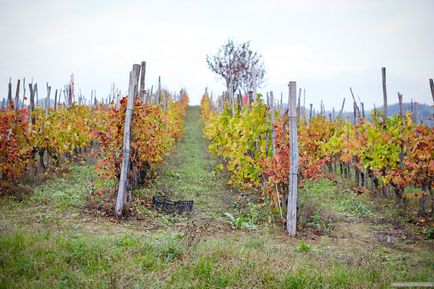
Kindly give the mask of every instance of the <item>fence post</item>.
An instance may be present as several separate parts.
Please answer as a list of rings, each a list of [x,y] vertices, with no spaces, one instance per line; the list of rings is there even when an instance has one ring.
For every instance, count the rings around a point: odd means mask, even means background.
[[[147,62],[143,61],[141,63],[141,67],[140,84],[140,95],[142,99],[143,103],[146,103],[146,98],[145,100],[146,95],[145,90],[145,79],[146,67],[146,63]]]
[[[18,108],[19,110],[19,102],[20,86],[20,79],[17,80],[16,92],[14,104],[14,109],[16,112]]]
[[[47,96],[45,100],[45,115],[48,115],[49,114],[50,100],[51,86],[48,85],[48,83],[46,84],[47,90]]]
[[[434,102],[434,83],[433,79],[429,79],[430,87],[431,92],[433,100]]]
[[[385,125],[385,119],[386,119],[388,114],[387,113],[387,96],[386,79],[386,68],[384,67],[382,67],[382,79],[383,95],[383,99],[384,103],[383,107],[384,113],[383,122]]]
[[[13,101],[12,96],[12,86],[11,77],[9,80],[8,87],[8,91],[7,104],[7,108],[8,110],[11,105]]]
[[[289,131],[290,145],[290,160],[289,183],[289,191],[287,211],[287,231],[290,236],[295,236],[296,234],[297,201],[298,179],[298,140],[297,129],[296,96],[297,98],[296,89],[296,81],[289,81],[289,95],[288,99],[289,109],[288,114],[290,127]]]
[[[121,167],[121,172],[117,197],[115,208],[115,213],[118,218],[122,216],[124,205],[126,200],[127,192],[127,188],[128,174],[130,162],[130,152],[131,130],[131,123],[133,115],[134,103],[135,92],[137,84],[137,74],[133,67],[133,69],[130,73],[129,80],[129,85],[127,105],[125,119],[124,133],[123,148],[123,155]]]

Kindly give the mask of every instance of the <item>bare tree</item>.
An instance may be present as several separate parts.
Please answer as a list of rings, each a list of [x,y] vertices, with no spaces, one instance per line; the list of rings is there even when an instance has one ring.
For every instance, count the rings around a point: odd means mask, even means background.
[[[226,84],[227,90],[232,86],[232,94],[240,88],[246,92],[253,89],[252,69],[255,68],[256,86],[260,86],[262,83],[264,78],[265,72],[262,56],[256,52],[253,52],[250,48],[250,42],[246,42],[239,44],[229,39],[218,51],[214,56],[207,55],[206,60],[210,69],[224,79]]]

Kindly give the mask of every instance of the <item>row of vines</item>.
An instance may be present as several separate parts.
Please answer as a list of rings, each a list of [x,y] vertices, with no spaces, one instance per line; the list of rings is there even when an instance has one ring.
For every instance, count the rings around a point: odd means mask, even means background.
[[[127,96],[121,100],[119,105],[107,105],[100,104],[93,106],[79,105],[52,107],[46,109],[39,107],[34,108],[30,106],[15,110],[13,101],[0,111],[0,187],[5,194],[20,184],[25,177],[39,174],[51,169],[65,168],[69,163],[90,154],[99,159],[96,165],[98,174],[101,179],[118,179],[122,154],[122,145]],[[140,98],[136,99],[132,127],[133,133],[130,158],[132,167],[132,186],[138,184],[146,175],[150,168],[164,159],[177,139],[183,134],[183,120],[188,102],[188,95],[184,90],[179,97],[172,97],[167,91],[163,90],[165,102],[164,106],[153,102],[145,103]]]
[[[423,125],[415,125],[409,112],[403,115],[396,115],[384,119],[382,111],[374,111],[368,120],[359,116],[354,124],[341,120],[327,120],[323,115],[314,116],[308,120],[298,117],[299,151],[299,177],[302,181],[308,179],[317,179],[324,176],[331,178],[338,173],[355,182],[355,189],[360,192],[366,191],[373,195],[397,199],[403,207],[412,202],[416,204],[415,210],[419,216],[433,215],[434,202],[432,189],[434,172],[434,128]],[[224,159],[219,169],[227,169],[230,173],[230,184],[246,188],[260,189],[270,199],[272,207],[284,209],[287,202],[289,163],[289,128],[287,111],[264,104],[260,95],[249,105],[235,106],[235,114],[227,104],[221,109],[214,108],[209,97],[205,93],[201,102],[202,117],[205,123],[204,133],[210,141],[209,150]]]

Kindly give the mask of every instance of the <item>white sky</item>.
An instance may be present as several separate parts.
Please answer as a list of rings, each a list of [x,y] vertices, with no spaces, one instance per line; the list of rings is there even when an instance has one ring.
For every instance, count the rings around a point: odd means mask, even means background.
[[[40,87],[40,95],[45,95],[46,81],[55,88],[63,87],[72,71],[75,75],[77,92],[79,88],[88,96],[91,89],[96,89],[98,97],[107,96],[113,81],[123,92],[127,90],[129,72],[134,62],[147,61],[146,84],[148,88],[161,76],[163,85],[172,91],[187,88],[192,104],[198,104],[205,87],[217,94],[224,90],[224,83],[208,70],[205,58],[207,54],[213,54],[229,38],[241,42],[250,40],[252,48],[263,55],[267,72],[265,86],[259,91],[272,90],[278,95],[283,90],[286,96],[288,80],[296,80],[298,87],[306,88],[306,105],[313,103],[318,110],[321,99],[325,102],[327,110],[341,105],[343,97],[347,98],[347,110],[351,109],[349,86],[360,97],[367,107],[382,105],[381,66],[387,66],[389,103],[397,102],[397,91],[403,92],[405,102],[412,98],[421,103],[433,104],[427,78],[434,78],[434,0],[329,0],[325,1],[235,0],[205,1],[194,0],[126,1],[0,0],[0,97],[6,97],[9,76],[15,82],[17,78],[34,79]]]

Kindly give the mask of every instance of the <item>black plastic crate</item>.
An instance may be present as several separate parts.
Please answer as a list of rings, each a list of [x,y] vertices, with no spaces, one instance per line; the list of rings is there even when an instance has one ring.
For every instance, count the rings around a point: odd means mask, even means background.
[[[177,212],[191,212],[193,209],[193,200],[190,200],[186,201],[179,201],[175,202],[175,207]]]
[[[152,199],[152,205],[153,209],[163,209],[170,200],[169,200],[168,196],[153,196]]]
[[[152,205],[153,209],[157,210],[161,210],[172,213],[177,212],[175,213],[190,212],[194,209],[193,208],[194,200],[189,200],[171,201],[168,196],[162,196],[153,196],[152,201]]]

